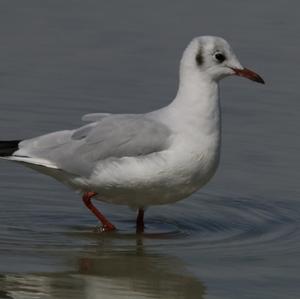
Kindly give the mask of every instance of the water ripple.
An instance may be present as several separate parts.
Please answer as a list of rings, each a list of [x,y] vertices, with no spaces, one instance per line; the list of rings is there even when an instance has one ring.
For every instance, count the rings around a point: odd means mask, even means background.
[[[140,242],[150,250],[178,251],[182,250],[187,251],[220,252],[224,255],[226,250],[232,256],[239,252],[257,254],[267,252],[271,254],[297,252],[299,248],[299,219],[297,203],[290,201],[281,201],[265,200],[258,198],[228,198],[218,195],[201,194],[175,205],[151,208],[146,214],[146,229],[144,235],[136,235],[135,230],[134,214],[117,215],[118,207],[112,206],[110,211],[119,230],[113,233],[96,233],[93,226],[95,219],[89,214],[80,214],[79,219],[71,216],[67,218],[62,215],[37,215],[32,212],[33,219],[30,218],[30,214],[22,215],[17,212],[19,222],[13,224],[9,217],[3,219],[0,229],[2,260],[11,255],[27,255],[31,258],[38,258],[38,262],[50,255],[62,257],[75,255],[81,250],[88,251],[94,246],[101,246],[105,252],[115,251],[119,252],[134,248]]]
[[[260,199],[244,198],[234,199],[215,196],[211,196],[208,198],[178,204],[175,209],[170,208],[172,211],[173,223],[169,223],[169,232],[162,233],[166,239],[165,245],[170,245],[183,246],[186,248],[209,249],[211,250],[228,248],[235,249],[268,250],[272,251],[287,250],[297,250],[299,245],[299,237],[297,233],[299,226],[299,216],[295,207],[295,203],[280,201],[275,202]],[[154,218],[148,223],[151,231],[151,226],[155,223],[159,222],[160,218]],[[168,235],[176,235],[175,239],[171,241],[168,239]],[[160,233],[157,234],[158,239],[162,239]],[[151,238],[156,235],[150,233]],[[145,238],[149,238],[146,232]]]

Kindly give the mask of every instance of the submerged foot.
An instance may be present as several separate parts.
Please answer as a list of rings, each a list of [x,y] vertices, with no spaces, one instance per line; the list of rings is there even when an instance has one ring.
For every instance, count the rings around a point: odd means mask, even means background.
[[[117,230],[115,226],[110,223],[110,225],[100,225],[95,227],[94,231],[97,233],[112,232]]]

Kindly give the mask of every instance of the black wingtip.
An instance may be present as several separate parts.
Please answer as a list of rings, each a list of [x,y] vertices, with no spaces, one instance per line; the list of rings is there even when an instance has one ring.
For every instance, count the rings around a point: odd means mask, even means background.
[[[11,156],[15,151],[19,149],[19,143],[23,140],[11,140],[9,141],[0,141],[0,157],[2,157]]]

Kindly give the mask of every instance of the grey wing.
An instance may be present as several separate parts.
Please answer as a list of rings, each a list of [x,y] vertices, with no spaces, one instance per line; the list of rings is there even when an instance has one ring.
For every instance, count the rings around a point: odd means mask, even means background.
[[[161,151],[168,148],[171,131],[163,124],[149,118],[143,115],[112,115],[102,119],[101,121],[89,124],[73,131],[61,131],[24,141],[20,144],[20,148],[14,155],[24,155],[32,158],[44,160],[63,170],[77,175],[88,176],[99,161],[111,158],[129,157],[147,155],[152,153]]]
[[[89,113],[91,114],[86,114],[82,116],[82,121],[87,122],[96,122],[101,120],[106,117],[112,115],[109,113]]]

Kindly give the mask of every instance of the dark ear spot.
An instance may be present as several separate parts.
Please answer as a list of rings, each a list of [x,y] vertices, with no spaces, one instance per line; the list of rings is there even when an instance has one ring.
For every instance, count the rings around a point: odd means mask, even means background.
[[[199,66],[202,65],[203,61],[203,57],[201,49],[200,48],[196,56],[196,61]]]

